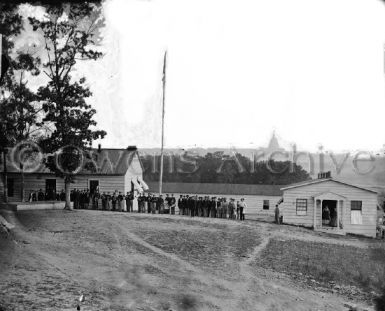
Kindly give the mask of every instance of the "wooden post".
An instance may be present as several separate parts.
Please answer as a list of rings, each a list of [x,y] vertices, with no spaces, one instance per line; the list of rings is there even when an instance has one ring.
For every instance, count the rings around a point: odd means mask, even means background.
[[[21,202],[25,202],[25,180],[24,167],[22,163],[20,163],[21,177]]]
[[[317,204],[317,200],[318,199],[314,198],[314,208],[313,223],[313,229],[316,230],[316,218]]]
[[[337,200],[337,208],[336,206],[337,212],[337,230],[340,230],[340,220],[341,214],[340,216],[341,205],[341,201],[339,200]]]

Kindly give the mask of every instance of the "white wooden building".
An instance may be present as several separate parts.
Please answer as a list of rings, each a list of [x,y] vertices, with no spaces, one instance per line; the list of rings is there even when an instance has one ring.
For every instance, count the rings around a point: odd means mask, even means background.
[[[284,223],[311,227],[317,230],[342,234],[349,233],[372,237],[376,236],[378,198],[376,190],[354,185],[328,177],[290,185],[280,188],[283,192],[283,203],[280,205]]]
[[[83,167],[75,176],[74,183],[71,184],[71,189],[89,189],[92,193],[97,187],[100,193],[117,191],[124,193],[135,190],[142,191],[148,189],[147,185],[143,180],[143,169],[136,147],[124,149],[93,149],[90,151],[91,159],[87,160],[88,164]],[[43,190],[43,192],[61,192],[64,188],[64,180],[48,170],[42,163],[31,172],[24,172],[24,198],[28,198],[30,191],[36,191]],[[10,157],[7,162],[8,180],[8,197],[10,202],[20,202],[22,190],[22,179],[20,170],[17,165],[12,164]],[[3,200],[4,183],[2,166],[1,164],[0,195],[0,199]],[[93,169],[89,169],[90,163]]]

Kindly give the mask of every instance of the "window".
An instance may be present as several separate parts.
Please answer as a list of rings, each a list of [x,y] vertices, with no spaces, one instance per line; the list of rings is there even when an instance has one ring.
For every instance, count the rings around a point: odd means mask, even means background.
[[[8,190],[7,195],[9,197],[13,197],[14,195],[14,179],[10,178],[8,178],[7,181],[7,192]]]
[[[265,210],[269,210],[269,200],[263,200],[263,209]]]
[[[362,201],[351,201],[351,224],[362,224]]]
[[[307,215],[307,199],[296,199],[296,214],[299,215],[304,216],[302,215]]]

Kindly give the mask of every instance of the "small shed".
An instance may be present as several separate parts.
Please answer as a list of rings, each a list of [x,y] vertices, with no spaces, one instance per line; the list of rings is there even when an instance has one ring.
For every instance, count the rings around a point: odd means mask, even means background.
[[[281,188],[283,195],[282,214],[284,223],[311,227],[316,230],[342,234],[349,233],[362,235],[370,237],[376,237],[378,195],[376,190],[351,184],[343,181],[334,179],[329,176],[322,175],[317,179],[291,185]]]

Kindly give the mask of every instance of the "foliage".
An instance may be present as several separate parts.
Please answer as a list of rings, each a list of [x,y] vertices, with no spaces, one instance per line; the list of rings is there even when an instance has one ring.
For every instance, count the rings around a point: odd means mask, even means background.
[[[264,161],[254,162],[249,158],[237,153],[233,155],[226,155],[222,152],[215,152],[213,153],[208,153],[204,156],[199,156],[189,157],[185,156],[179,157],[173,157],[165,156],[163,182],[185,182],[208,183],[224,183],[247,184],[288,184],[310,179],[309,174],[299,165],[293,164],[293,169],[290,171],[290,161]],[[145,171],[144,176],[146,180],[153,181],[159,181],[159,156],[155,160],[156,167],[154,167],[154,160],[152,156],[150,157],[141,157]]]
[[[3,37],[2,44],[2,52],[6,55],[11,50],[14,45],[10,38],[17,35],[21,32],[22,28],[22,19],[21,15],[17,11],[18,5],[11,3],[6,3],[0,2],[0,33]],[[8,146],[12,143],[12,135],[11,133],[12,125],[5,119],[9,111],[9,107],[4,107],[1,104],[0,119],[0,147],[4,148]],[[2,87],[0,96],[3,97],[4,91]],[[1,99],[1,103],[3,102]]]
[[[34,18],[28,18],[34,31],[38,31],[43,37],[45,44],[45,52],[47,59],[43,64],[43,72],[48,78],[48,84],[39,88],[38,93],[39,98],[42,103],[45,114],[43,121],[51,126],[51,133],[41,141],[45,153],[54,153],[64,146],[68,146],[60,157],[60,167],[52,157],[45,161],[46,166],[52,171],[65,178],[66,182],[71,181],[74,170],[77,166],[81,152],[91,146],[93,140],[104,137],[106,133],[100,130],[95,130],[96,122],[93,118],[96,112],[86,100],[92,95],[84,77],[77,79],[73,77],[77,60],[97,60],[103,54],[95,49],[97,44],[95,34],[101,22],[98,7],[91,3],[85,2],[83,3],[64,3],[60,5],[46,7],[47,19],[41,20]]]
[[[0,109],[0,119],[2,123],[6,128],[8,144],[13,144],[31,138],[34,134],[37,135],[40,129],[41,123],[38,121],[41,110],[37,102],[38,99],[35,93],[29,89],[26,77],[27,74],[34,76],[39,74],[40,59],[35,57],[27,52],[19,52],[15,58],[11,59],[11,66],[5,77],[3,87],[4,95]]]
[[[0,32],[6,39],[3,43],[4,43],[3,49],[9,51],[14,45],[12,41],[7,39],[11,37],[19,34],[23,28],[22,21],[22,17],[17,11],[19,5],[12,2],[7,3],[2,1],[0,4]]]

